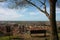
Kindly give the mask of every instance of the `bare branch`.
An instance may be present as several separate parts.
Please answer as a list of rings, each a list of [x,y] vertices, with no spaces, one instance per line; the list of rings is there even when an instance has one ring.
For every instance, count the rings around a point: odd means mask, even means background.
[[[43,10],[39,7],[33,3],[29,1],[26,0],[26,1],[34,6],[39,10],[42,12],[49,18],[49,15],[47,11],[46,10],[46,5],[45,7],[45,11]],[[45,5],[45,4],[44,3],[44,5]]]
[[[49,19],[49,15],[47,11],[44,13]]]
[[[49,19],[49,15],[46,9],[46,0],[44,0],[44,6],[46,17],[47,15]]]
[[[45,4],[43,2],[39,0],[39,2],[43,5]]]

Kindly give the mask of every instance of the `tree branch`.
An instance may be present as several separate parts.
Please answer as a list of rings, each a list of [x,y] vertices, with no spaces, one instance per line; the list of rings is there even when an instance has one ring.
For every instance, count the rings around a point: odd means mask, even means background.
[[[39,0],[39,1],[42,5],[46,5],[41,1]]]
[[[39,10],[42,12],[49,18],[49,15],[47,11],[46,10],[44,11],[36,5],[35,4],[31,2],[26,0],[26,1],[34,6]]]
[[[46,9],[46,0],[44,0],[44,5],[43,3],[44,7],[46,16],[48,16],[49,19],[49,15]]]

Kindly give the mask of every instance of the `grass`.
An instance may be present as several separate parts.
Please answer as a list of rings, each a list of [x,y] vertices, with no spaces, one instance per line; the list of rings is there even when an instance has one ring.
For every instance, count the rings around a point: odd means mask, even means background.
[[[25,40],[45,40],[45,38],[42,38],[42,37],[31,37],[30,36],[26,34],[25,36],[27,37]],[[19,38],[18,36],[3,36],[3,37],[0,37],[0,40],[10,40],[10,38]],[[60,39],[60,33],[58,33]],[[47,37],[48,39],[49,40],[49,37]],[[29,37],[30,37],[30,38]]]
[[[59,39],[60,40],[60,33],[58,33]]]
[[[1,38],[0,36],[0,40],[10,40],[10,38],[18,38],[18,36],[2,36]]]
[[[0,37],[0,40],[9,40],[9,36],[3,36],[5,37]]]

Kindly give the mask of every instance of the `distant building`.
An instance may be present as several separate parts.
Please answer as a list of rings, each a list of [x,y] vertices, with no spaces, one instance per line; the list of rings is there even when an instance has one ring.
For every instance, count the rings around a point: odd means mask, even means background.
[[[11,23],[13,24],[9,23],[8,24],[0,25],[0,31],[4,33],[6,35],[19,35],[21,33],[22,34],[28,32],[26,31],[37,30],[49,30],[51,28],[47,25],[38,25],[34,24],[30,25],[31,24],[27,25],[28,24],[24,25],[24,24],[19,25],[21,24]]]

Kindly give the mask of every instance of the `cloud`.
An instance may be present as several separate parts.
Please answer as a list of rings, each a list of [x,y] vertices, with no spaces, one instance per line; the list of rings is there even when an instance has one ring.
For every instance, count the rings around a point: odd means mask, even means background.
[[[35,16],[39,14],[35,12],[30,12],[28,13],[32,16]]]
[[[30,10],[29,15],[34,16],[44,15],[44,13],[40,11],[31,11]]]
[[[14,9],[2,8],[0,6],[0,20],[17,20],[21,17],[25,16],[22,14],[25,13],[26,9],[21,9],[23,10],[19,9]],[[17,18],[18,18],[18,19],[17,19]]]
[[[56,13],[60,13],[60,8],[56,8]]]

